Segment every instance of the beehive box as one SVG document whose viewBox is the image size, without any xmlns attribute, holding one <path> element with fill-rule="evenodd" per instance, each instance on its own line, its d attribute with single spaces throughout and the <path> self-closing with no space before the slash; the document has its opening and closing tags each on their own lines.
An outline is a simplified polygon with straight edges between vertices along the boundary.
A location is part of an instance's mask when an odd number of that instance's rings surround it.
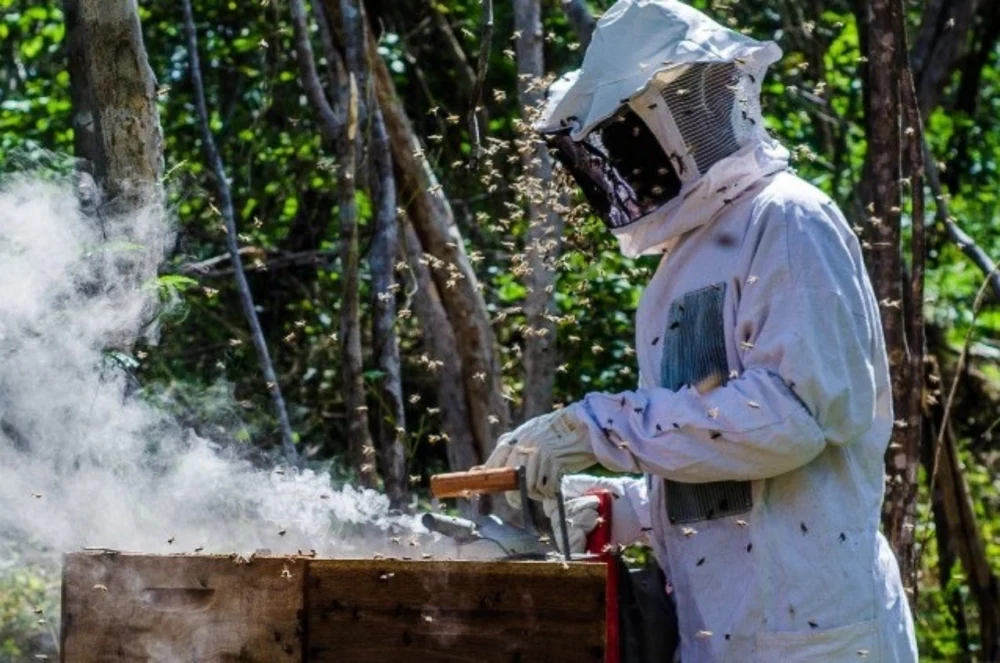
<svg viewBox="0 0 1000 663">
<path fill-rule="evenodd" d="M 116 553 L 77 553 L 65 557 L 62 602 L 61 657 L 66 663 L 147 662 L 221 662 L 400 663 L 404 661 L 491 662 L 537 661 L 598 662 L 605 660 L 605 564 L 584 562 L 422 561 L 386 559 L 314 559 L 306 557 L 256 557 L 248 561 L 221 556 L 162 556 Z"/>
</svg>

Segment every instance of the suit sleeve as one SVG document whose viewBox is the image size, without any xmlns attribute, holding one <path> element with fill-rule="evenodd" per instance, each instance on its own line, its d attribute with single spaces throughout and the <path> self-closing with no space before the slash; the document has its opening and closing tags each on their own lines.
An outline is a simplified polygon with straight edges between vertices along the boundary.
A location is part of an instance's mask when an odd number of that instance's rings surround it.
<svg viewBox="0 0 1000 663">
<path fill-rule="evenodd" d="M 873 353 L 882 346 L 873 340 L 881 331 L 857 241 L 833 203 L 764 203 L 757 219 L 763 224 L 753 260 L 737 306 L 735 327 L 726 334 L 735 334 L 742 367 L 727 383 L 703 393 L 691 386 L 675 391 L 655 387 L 615 394 L 591 393 L 579 403 L 597 459 L 606 467 L 623 472 L 645 472 L 688 483 L 762 479 L 780 475 L 812 461 L 828 444 L 847 445 L 867 431 L 874 421 L 876 398 Z"/>
</svg>

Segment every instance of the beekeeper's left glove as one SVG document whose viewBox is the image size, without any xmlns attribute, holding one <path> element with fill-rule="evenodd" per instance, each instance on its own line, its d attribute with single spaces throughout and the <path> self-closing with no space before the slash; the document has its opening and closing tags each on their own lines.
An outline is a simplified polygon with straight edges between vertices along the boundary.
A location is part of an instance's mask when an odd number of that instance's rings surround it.
<svg viewBox="0 0 1000 663">
<path fill-rule="evenodd" d="M 529 420 L 514 430 L 501 436 L 493 452 L 484 464 L 485 469 L 524 466 L 526 471 L 527 491 L 531 499 L 540 500 L 553 497 L 559 488 L 561 478 L 564 474 L 578 472 L 591 466 L 597 462 L 590 443 L 588 427 L 581 418 L 580 404 L 574 404 Z M 514 491 L 505 494 L 509 503 L 516 508 L 520 507 L 520 495 Z"/>
<path fill-rule="evenodd" d="M 606 516 L 610 521 L 610 545 L 614 547 L 631 544 L 642 537 L 645 529 L 651 529 L 645 480 L 628 477 L 603 477 L 581 474 L 565 476 L 562 483 L 568 539 L 571 553 L 581 553 L 585 551 L 588 536 L 601 522 L 599 508 L 600 500 L 593 492 L 606 490 L 611 494 L 610 511 Z M 543 503 L 544 512 L 550 520 L 555 544 L 560 551 L 564 553 L 561 533 L 561 523 L 557 499 L 545 499 Z"/>
</svg>

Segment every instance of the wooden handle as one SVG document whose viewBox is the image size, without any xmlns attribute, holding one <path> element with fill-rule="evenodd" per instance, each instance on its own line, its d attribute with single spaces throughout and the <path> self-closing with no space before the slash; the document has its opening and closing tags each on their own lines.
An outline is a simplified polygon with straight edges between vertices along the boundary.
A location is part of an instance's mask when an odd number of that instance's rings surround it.
<svg viewBox="0 0 1000 663">
<path fill-rule="evenodd" d="M 461 472 L 433 475 L 430 481 L 432 495 L 438 498 L 457 497 L 466 497 L 478 494 L 503 492 L 519 490 L 518 473 L 516 468 L 501 468 L 486 470 Z"/>
</svg>

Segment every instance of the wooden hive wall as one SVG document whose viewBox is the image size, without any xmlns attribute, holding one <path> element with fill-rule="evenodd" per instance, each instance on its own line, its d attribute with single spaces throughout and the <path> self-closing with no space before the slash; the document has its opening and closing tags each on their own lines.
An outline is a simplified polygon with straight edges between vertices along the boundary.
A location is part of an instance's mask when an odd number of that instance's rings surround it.
<svg viewBox="0 0 1000 663">
<path fill-rule="evenodd" d="M 166 556 L 83 553 L 65 556 L 61 656 L 66 663 L 147 662 L 218 662 L 401 663 L 405 661 L 452 662 L 601 662 L 604 658 L 604 566 L 598 563 L 345 560 L 274 557 L 255 558 L 248 564 L 220 556 Z"/>
</svg>

